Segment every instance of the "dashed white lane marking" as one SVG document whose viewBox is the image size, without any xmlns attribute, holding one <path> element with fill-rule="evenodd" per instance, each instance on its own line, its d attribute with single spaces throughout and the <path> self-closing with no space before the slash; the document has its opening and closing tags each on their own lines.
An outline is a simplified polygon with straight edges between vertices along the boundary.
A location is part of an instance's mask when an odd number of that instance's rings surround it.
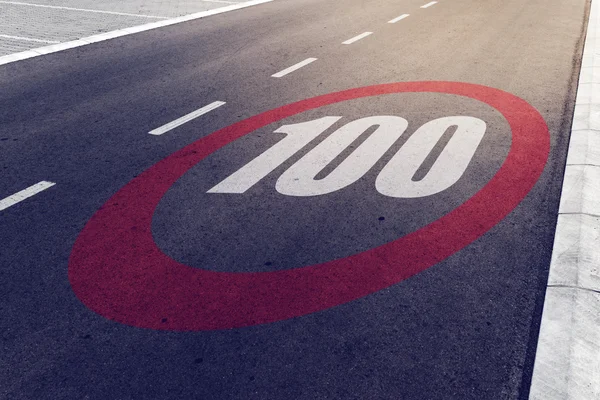
<svg viewBox="0 0 600 400">
<path fill-rule="evenodd" d="M 424 9 L 434 5 L 437 4 L 437 1 L 432 1 L 420 7 Z"/>
<path fill-rule="evenodd" d="M 32 38 L 17 36 L 8 35 L 0 34 L 0 38 L 3 38 L 17 40 L 34 42 L 41 43 L 50 44 L 54 44 L 61 43 L 57 41 L 47 40 Z"/>
<path fill-rule="evenodd" d="M 343 42 L 341 43 L 346 45 L 351 44 L 368 36 L 372 34 L 374 32 L 365 32 L 363 33 L 358 35 L 354 37 Z"/>
<path fill-rule="evenodd" d="M 0 65 L 7 64 L 43 55 L 57 52 L 107 40 L 167 26 L 198 19 L 210 16 L 240 9 L 270 2 L 274 0 L 251 0 L 242 3 L 238 3 L 201 12 L 186 15 L 179 17 L 149 23 L 128 28 L 121 29 L 66 42 L 46 46 L 4 56 L 0 56 Z"/>
<path fill-rule="evenodd" d="M 408 17 L 411 14 L 404 14 L 400 16 L 393 19 L 387 22 L 390 23 L 395 23 Z"/>
<path fill-rule="evenodd" d="M 317 58 L 308 58 L 279 72 L 272 75 L 272 77 L 279 78 L 280 78 L 286 75 L 307 65 L 317 60 Z"/>
<path fill-rule="evenodd" d="M 57 6 L 41 4 L 37 4 L 21 2 L 7 1 L 0 1 L 0 4 L 16 5 L 25 6 L 44 8 L 64 10 L 74 11 L 95 13 L 116 15 L 125 16 L 130 16 L 143 18 L 158 19 L 165 19 L 168 17 L 160 16 L 144 15 L 140 14 L 126 13 L 109 11 L 88 9 L 76 8 L 61 6 Z"/>
<path fill-rule="evenodd" d="M 157 136 L 165 133 L 183 124 L 192 120 L 213 110 L 227 103 L 221 101 L 216 101 L 199 109 L 181 117 L 171 122 L 153 130 L 149 132 L 149 134 Z"/>
<path fill-rule="evenodd" d="M 4 210 L 30 197 L 55 185 L 55 183 L 46 181 L 42 181 L 38 183 L 16 193 L 10 196 L 0 200 L 0 211 Z"/>
</svg>

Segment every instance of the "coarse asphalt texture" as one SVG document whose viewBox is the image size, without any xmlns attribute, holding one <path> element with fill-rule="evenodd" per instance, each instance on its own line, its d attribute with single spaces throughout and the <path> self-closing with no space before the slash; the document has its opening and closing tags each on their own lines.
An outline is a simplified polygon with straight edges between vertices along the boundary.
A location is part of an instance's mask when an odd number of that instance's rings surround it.
<svg viewBox="0 0 600 400">
<path fill-rule="evenodd" d="M 9 399 L 136 398 L 183 399 L 524 399 L 528 396 L 566 155 L 588 6 L 587 1 L 443 0 L 424 9 L 422 0 L 387 1 L 278 0 L 259 6 L 124 37 L 0 67 L 0 137 L 1 199 L 45 179 L 57 185 L 0 212 L 0 310 L 1 314 L 0 397 Z M 148 329 L 141 309 L 129 313 L 130 323 L 120 323 L 93 312 L 68 276 L 78 266 L 68 262 L 79 234 L 99 209 L 128 206 L 106 203 L 119 190 L 157 162 L 216 131 L 253 116 L 298 101 L 343 90 L 387 83 L 427 81 L 463 82 L 502 90 L 526 101 L 540 113 L 548 127 L 550 148 L 544 170 L 531 190 L 512 212 L 479 238 L 422 272 L 355 300 L 297 317 L 224 329 L 171 329 L 165 316 L 166 329 Z M 289 270 L 352 256 L 410 234 L 450 213 L 481 190 L 499 170 L 511 148 L 511 130 L 505 118 L 491 106 L 463 96 L 430 92 L 387 94 L 330 104 L 273 122 L 223 147 L 192 167 L 162 198 L 152 218 L 152 238 L 165 255 L 192 268 L 241 274 Z M 308 145 L 244 194 L 214 194 L 207 191 L 282 139 L 277 128 L 328 116 L 342 117 L 334 129 L 354 120 L 379 115 L 406 118 L 410 135 L 428 121 L 449 116 L 470 116 L 486 121 L 486 134 L 459 182 L 436 195 L 410 199 L 391 198 L 376 192 L 374 182 L 380 170 L 406 140 L 401 139 L 357 182 L 333 193 L 307 197 L 284 196 L 274 188 L 279 176 L 317 144 Z M 150 131 L 216 100 L 227 104 L 160 136 L 148 135 Z M 120 261 L 107 244 L 103 252 L 75 257 L 99 259 L 108 270 Z M 317 60 L 279 79 L 270 76 L 311 56 Z M 116 315 L 123 310 L 100 292 L 93 297 Z M 479 213 L 455 231 L 458 238 L 485 217 Z M 341 43 L 366 31 L 374 33 L 346 46 Z M 83 284 L 86 291 L 102 290 L 93 278 Z M 386 22 L 406 12 L 410 16 L 392 25 Z M 117 231 L 106 233 L 107 243 L 120 238 Z M 135 283 L 122 292 L 136 294 Z M 350 146 L 334 164 L 351 154 Z"/>
</svg>

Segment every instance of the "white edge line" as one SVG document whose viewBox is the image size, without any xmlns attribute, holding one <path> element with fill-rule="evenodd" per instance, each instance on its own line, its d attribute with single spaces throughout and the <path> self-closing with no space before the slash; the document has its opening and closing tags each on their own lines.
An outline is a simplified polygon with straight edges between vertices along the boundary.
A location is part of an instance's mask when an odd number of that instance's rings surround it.
<svg viewBox="0 0 600 400">
<path fill-rule="evenodd" d="M 102 41 L 162 27 L 189 21 L 206 17 L 226 12 L 253 6 L 274 1 L 272 0 L 251 0 L 251 1 L 218 8 L 162 21 L 159 21 L 138 26 L 113 31 L 76 40 L 33 49 L 0 57 L 0 65 L 6 64 L 47 54 L 53 53 Z"/>
<path fill-rule="evenodd" d="M 341 43 L 346 45 L 351 44 L 368 36 L 372 34 L 374 32 L 365 32 L 343 42 Z"/>
<path fill-rule="evenodd" d="M 173 121 L 151 131 L 148 133 L 151 135 L 159 136 L 183 124 L 192 120 L 213 110 L 227 103 L 220 101 L 215 101 L 197 110 L 183 116 Z"/>
<path fill-rule="evenodd" d="M 272 75 L 272 77 L 279 78 L 280 78 L 288 74 L 309 64 L 317 60 L 317 58 L 308 58 L 304 60 L 285 69 Z"/>
<path fill-rule="evenodd" d="M 420 7 L 420 8 L 424 9 L 434 5 L 437 4 L 437 1 L 432 1 L 428 3 Z"/>
<path fill-rule="evenodd" d="M 41 181 L 31 186 L 12 195 L 0 200 L 0 211 L 4 210 L 30 197 L 55 185 L 55 183 L 46 181 Z"/>
<path fill-rule="evenodd" d="M 404 14 L 400 16 L 393 19 L 387 22 L 392 24 L 404 19 L 410 16 L 410 14 Z"/>
</svg>

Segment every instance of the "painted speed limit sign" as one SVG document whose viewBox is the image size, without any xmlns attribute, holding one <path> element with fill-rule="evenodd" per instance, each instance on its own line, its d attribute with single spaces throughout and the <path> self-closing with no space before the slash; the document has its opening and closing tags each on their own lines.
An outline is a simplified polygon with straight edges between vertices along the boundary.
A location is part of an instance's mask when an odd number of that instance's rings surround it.
<svg viewBox="0 0 600 400">
<path fill-rule="evenodd" d="M 388 84 L 352 89 L 304 100 L 262 113 L 220 130 L 189 145 L 152 166 L 119 190 L 87 223 L 74 245 L 69 264 L 69 278 L 75 294 L 88 307 L 106 318 L 137 327 L 166 330 L 203 330 L 224 329 L 262 324 L 305 315 L 351 301 L 393 285 L 445 259 L 479 238 L 511 212 L 534 186 L 545 166 L 550 146 L 548 129 L 541 115 L 524 100 L 503 91 L 478 85 L 450 82 L 410 82 Z M 425 92 L 457 95 L 477 100 L 498 110 L 509 124 L 512 134 L 511 148 L 503 164 L 491 180 L 471 198 L 439 219 L 415 231 L 383 245 L 347 257 L 294 269 L 253 273 L 219 272 L 187 266 L 168 257 L 154 243 L 151 230 L 152 216 L 161 199 L 176 181 L 192 167 L 222 147 L 262 127 L 306 111 L 349 100 L 396 93 L 420 93 Z M 481 119 L 464 116 L 450 116 L 429 121 L 412 134 L 377 175 L 373 188 L 382 195 L 397 198 L 413 198 L 431 195 L 447 189 L 462 177 L 485 133 L 486 125 Z M 317 196 L 340 190 L 359 180 L 405 131 L 408 122 L 400 116 L 372 116 L 348 122 L 307 153 L 278 177 L 274 188 L 280 193 L 289 196 Z M 208 193 L 244 193 L 340 119 L 335 115 L 280 127 L 275 131 L 287 136 L 210 189 Z M 457 129 L 422 180 L 411 180 L 427 154 L 451 125 Z M 376 130 L 324 179 L 315 179 L 316 175 L 362 133 L 374 125 Z"/>
<path fill-rule="evenodd" d="M 407 141 L 383 169 L 376 180 L 376 188 L 380 193 L 391 197 L 402 198 L 420 197 L 435 194 L 448 188 L 462 176 L 484 135 L 486 126 L 485 122 L 476 118 L 464 116 L 454 116 L 433 120 L 420 127 Z M 277 180 L 276 188 L 279 193 L 292 196 L 309 196 L 327 194 L 343 188 L 355 182 L 368 172 L 383 155 L 402 136 L 409 124 L 404 118 L 394 116 L 375 116 L 355 120 L 338 129 L 292 166 Z M 211 193 L 244 193 L 341 118 L 329 116 L 315 120 L 281 127 L 274 133 L 287 133 L 285 138 L 209 191 Z M 457 129 L 423 180 L 413 181 L 413 177 L 445 132 L 454 125 Z M 377 129 L 325 178 L 318 180 L 314 178 L 362 134 L 373 126 Z"/>
</svg>

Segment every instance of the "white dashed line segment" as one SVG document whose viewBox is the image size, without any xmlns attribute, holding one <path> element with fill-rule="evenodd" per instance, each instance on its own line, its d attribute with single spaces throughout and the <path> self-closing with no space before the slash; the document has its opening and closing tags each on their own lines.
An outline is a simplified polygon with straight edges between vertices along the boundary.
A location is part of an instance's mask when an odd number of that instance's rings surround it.
<svg viewBox="0 0 600 400">
<path fill-rule="evenodd" d="M 0 211 L 4 210 L 10 207 L 51 187 L 55 185 L 55 183 L 46 181 L 42 181 L 16 193 L 10 196 L 0 200 Z"/>
<path fill-rule="evenodd" d="M 428 3 L 420 7 L 420 8 L 424 9 L 432 6 L 438 3 L 436 2 L 438 1 L 432 1 Z"/>
<path fill-rule="evenodd" d="M 39 39 L 26 37 L 8 35 L 0 34 L 0 38 L 12 39 L 13 40 L 27 41 L 39 43 L 50 44 L 56 44 L 61 42 L 56 41 Z"/>
<path fill-rule="evenodd" d="M 387 22 L 392 24 L 404 19 L 411 15 L 409 14 L 404 14 L 400 16 L 393 19 L 389 21 Z"/>
<path fill-rule="evenodd" d="M 272 77 L 279 78 L 280 78 L 305 66 L 317 60 L 317 58 L 308 58 L 304 60 L 283 70 L 272 75 Z"/>
<path fill-rule="evenodd" d="M 26 3 L 22 2 L 4 1 L 0 1 L 0 4 L 15 5 L 35 7 L 44 8 L 64 10 L 73 11 L 94 13 L 115 15 L 137 17 L 143 18 L 158 19 L 165 19 L 168 17 L 160 16 L 155 16 L 138 14 L 117 12 L 100 10 L 86 9 L 77 8 L 61 6 L 57 6 L 41 4 Z"/>
<path fill-rule="evenodd" d="M 151 131 L 148 133 L 151 135 L 159 136 L 179 126 L 192 120 L 213 110 L 227 103 L 221 101 L 216 101 L 201 108 L 175 120 Z"/>
<path fill-rule="evenodd" d="M 374 32 L 365 32 L 363 33 L 358 35 L 354 37 L 343 42 L 341 43 L 346 45 L 351 44 L 368 36 L 372 34 Z"/>
</svg>

